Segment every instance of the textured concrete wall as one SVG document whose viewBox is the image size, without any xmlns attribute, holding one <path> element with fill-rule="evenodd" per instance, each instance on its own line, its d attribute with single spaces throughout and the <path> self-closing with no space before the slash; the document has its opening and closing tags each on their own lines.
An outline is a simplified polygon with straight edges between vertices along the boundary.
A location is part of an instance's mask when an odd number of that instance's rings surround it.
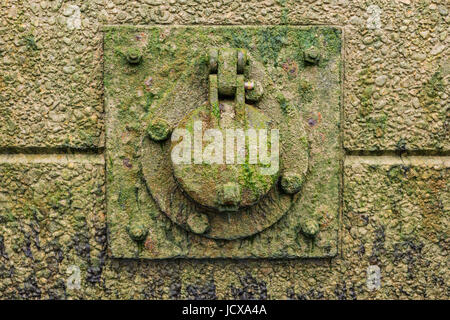
<svg viewBox="0 0 450 320">
<path fill-rule="evenodd" d="M 0 9 L 0 298 L 268 298 L 272 299 L 299 298 L 402 298 L 449 299 L 449 175 L 450 159 L 448 84 L 449 78 L 449 6 L 446 0 L 350 1 L 345 0 L 273 1 L 140 0 L 38 1 L 2 0 Z M 300 24 L 329 24 L 342 26 L 344 31 L 344 52 L 343 143 L 347 155 L 344 163 L 343 208 L 341 223 L 340 255 L 330 260 L 256 261 L 207 260 L 141 261 L 112 260 L 108 257 L 105 217 L 104 126 L 102 88 L 102 24 Z M 66 287 L 72 265 L 81 270 L 81 285 L 79 289 Z M 380 268 L 380 286 L 367 284 L 373 265 Z"/>
</svg>

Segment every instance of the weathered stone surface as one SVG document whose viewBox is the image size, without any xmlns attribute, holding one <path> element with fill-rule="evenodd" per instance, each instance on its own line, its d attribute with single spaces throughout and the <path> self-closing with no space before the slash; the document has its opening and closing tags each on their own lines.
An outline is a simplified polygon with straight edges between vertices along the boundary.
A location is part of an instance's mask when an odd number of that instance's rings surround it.
<svg viewBox="0 0 450 320">
<path fill-rule="evenodd" d="M 340 143 L 341 55 L 341 32 L 339 28 L 322 26 L 304 27 L 281 26 L 215 27 L 180 26 L 172 27 L 127 27 L 107 26 L 105 30 L 104 58 L 105 107 L 108 140 L 106 146 L 108 181 L 108 221 L 110 228 L 109 244 L 113 256 L 119 258 L 261 258 L 328 257 L 336 255 L 342 151 Z M 195 164 L 195 159 L 189 164 L 178 164 L 171 161 L 171 152 L 179 141 L 168 139 L 169 127 L 188 130 L 195 140 L 195 122 L 201 122 L 203 128 L 216 129 L 236 128 L 245 131 L 250 129 L 279 129 L 279 160 L 272 174 L 259 173 L 263 164 L 224 164 L 224 155 L 220 164 Z M 251 105 L 244 97 L 244 82 L 254 80 L 264 86 L 264 94 L 259 101 Z M 235 205 L 218 204 L 216 199 L 230 198 L 223 182 L 227 182 L 237 176 L 239 199 Z M 126 230 L 128 224 L 134 224 L 136 220 L 150 231 L 143 245 L 133 241 Z M 130 46 L 143 52 L 140 65 L 129 65 L 125 57 Z M 305 62 L 303 52 L 312 48 L 321 54 L 316 64 Z M 209 76 L 209 69 L 216 69 L 214 61 L 210 64 L 211 48 L 218 48 L 217 76 Z M 208 217 L 208 227 L 196 228 L 193 222 L 198 214 Z M 239 67 L 238 52 L 246 52 L 248 64 L 237 74 Z M 228 109 L 237 109 L 232 118 L 224 111 Z M 162 131 L 156 123 L 167 123 Z M 280 176 L 286 177 L 278 187 Z M 229 97 L 236 92 L 235 101 Z M 160 130 L 165 139 L 158 138 Z M 188 156 L 195 157 L 195 151 Z"/>
<path fill-rule="evenodd" d="M 110 24 L 244 24 L 317 23 L 342 25 L 346 34 L 345 49 L 346 58 L 344 91 L 345 127 L 345 148 L 352 150 L 370 149 L 449 150 L 447 117 L 448 91 L 443 90 L 448 84 L 448 31 L 446 26 L 450 18 L 445 0 L 403 3 L 399 2 L 387 2 L 374 7 L 361 2 L 339 1 L 256 1 L 219 1 L 213 5 L 204 1 L 141 2 L 118 1 L 114 2 L 94 1 L 86 3 L 63 4 L 59 1 L 45 2 L 30 2 L 12 1 L 2 4 L 0 32 L 1 58 L 1 120 L 8 125 L 0 130 L 0 146 L 60 146 L 87 147 L 101 146 L 103 122 L 101 102 L 101 25 Z M 373 83 L 379 77 L 388 77 L 381 87 Z M 436 93 L 429 97 L 430 90 Z"/>
<path fill-rule="evenodd" d="M 23 156 L 15 155 L 9 156 L 1 155 L 0 161 L 0 290 L 2 298 L 61 298 L 66 296 L 66 281 L 62 278 L 67 278 L 66 271 L 72 264 L 78 267 L 85 276 L 86 283 L 98 281 L 106 260 L 106 235 L 104 199 L 104 162 L 100 156 L 33 155 Z"/>
<path fill-rule="evenodd" d="M 198 298 L 203 299 L 224 298 L 353 299 L 357 298 L 448 299 L 450 277 L 448 269 L 449 164 L 436 157 L 405 165 L 404 159 L 349 158 L 345 167 L 344 186 L 344 210 L 342 216 L 342 254 L 332 260 L 258 261 L 125 261 L 107 258 L 103 165 L 76 162 L 63 164 L 53 159 L 41 164 L 29 158 L 16 162 L 16 157 L 6 161 L 3 157 L 0 166 L 0 298 L 133 298 L 156 299 Z M 180 0 L 174 1 L 76 0 L 66 4 L 62 1 L 9 0 L 0 3 L 0 147 L 52 147 L 96 148 L 103 145 L 104 125 L 102 99 L 102 24 L 196 24 L 331 24 L 343 27 L 345 57 L 343 111 L 344 147 L 348 150 L 436 150 L 448 154 L 450 140 L 448 134 L 449 15 L 447 0 L 369 2 L 341 0 L 305 0 L 198 1 Z M 74 290 L 67 287 L 70 265 L 81 268 L 81 289 Z M 370 292 L 366 274 L 378 268 L 368 266 L 379 266 L 381 287 Z M 123 159 L 122 165 L 131 166 L 130 159 Z M 35 207 L 44 209 L 35 218 Z M 44 181 L 32 188 L 34 181 Z M 74 202 L 63 201 L 74 197 Z"/>
<path fill-rule="evenodd" d="M 5 26 L 0 26 L 0 121 L 4 124 L 0 128 L 0 147 L 30 147 L 90 149 L 104 146 L 101 62 L 101 34 L 89 28 L 85 28 L 83 32 L 76 30 L 70 31 L 56 22 L 52 25 L 34 26 L 28 21 L 22 7 L 15 18 L 6 18 L 12 23 Z M 36 18 L 39 24 L 48 20 L 44 17 Z M 1 12 L 8 11 L 2 8 Z"/>
<path fill-rule="evenodd" d="M 104 173 L 102 166 L 82 162 L 17 164 L 1 162 L 1 182 L 0 289 L 3 298 L 172 298 L 216 298 L 361 299 L 365 298 L 440 299 L 448 297 L 449 272 L 446 267 L 448 258 L 449 192 L 449 163 L 441 160 L 403 159 L 369 159 L 369 160 L 350 159 L 345 167 L 345 187 L 342 232 L 342 253 L 332 260 L 312 261 L 297 260 L 253 261 L 155 261 L 151 262 L 109 259 L 107 255 L 105 232 L 106 225 L 103 204 Z M 369 292 L 367 285 L 367 268 L 371 265 L 378 265 L 381 271 L 381 288 Z M 71 264 L 81 269 L 81 289 L 72 291 L 66 287 L 70 274 L 65 274 Z"/>
</svg>

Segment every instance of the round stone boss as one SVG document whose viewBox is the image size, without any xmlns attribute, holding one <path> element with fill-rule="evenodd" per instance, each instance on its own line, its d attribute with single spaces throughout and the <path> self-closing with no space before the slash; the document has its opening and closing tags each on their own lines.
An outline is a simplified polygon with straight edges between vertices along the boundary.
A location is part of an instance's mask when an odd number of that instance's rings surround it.
<svg viewBox="0 0 450 320">
<path fill-rule="evenodd" d="M 248 54 L 249 64 L 245 73 L 246 81 L 256 81 L 264 87 L 264 96 L 253 105 L 244 104 L 247 122 L 251 128 L 260 129 L 278 128 L 280 133 L 280 168 L 273 175 L 248 177 L 245 171 L 258 172 L 259 166 L 236 164 L 210 165 L 204 169 L 201 164 L 184 165 L 171 163 L 171 154 L 173 144 L 170 140 L 158 141 L 146 136 L 142 139 L 141 158 L 141 168 L 145 182 L 149 191 L 161 210 L 176 224 L 189 231 L 209 238 L 230 240 L 250 236 L 264 230 L 279 220 L 291 207 L 297 197 L 284 189 L 279 181 L 280 172 L 292 175 L 293 171 L 304 179 L 308 166 L 308 153 L 307 146 L 294 143 L 292 137 L 301 141 L 306 141 L 306 134 L 298 113 L 293 108 L 286 114 L 285 106 L 280 106 L 278 93 L 275 89 L 262 64 L 255 60 Z M 154 110 L 152 118 L 165 119 L 171 128 L 192 128 L 194 121 L 202 121 L 203 129 L 220 127 L 214 118 L 207 116 L 212 114 L 208 100 L 206 79 L 187 81 L 182 77 Z M 233 107 L 234 101 L 220 99 L 221 108 Z M 243 124 L 236 120 L 221 127 L 238 127 Z M 288 143 L 283 144 L 283 136 Z M 186 75 L 194 71 L 187 70 Z M 205 78 L 209 70 L 205 70 Z"/>
<path fill-rule="evenodd" d="M 218 154 L 213 153 L 215 163 L 205 163 L 206 159 L 202 159 L 196 164 L 195 151 L 190 153 L 189 163 L 179 163 L 172 161 L 172 165 L 175 178 L 185 193 L 192 199 L 201 205 L 217 212 L 235 211 L 256 204 L 263 196 L 267 194 L 277 180 L 279 173 L 278 162 L 271 172 L 270 162 L 265 164 L 254 161 L 249 162 L 248 151 L 252 147 L 255 156 L 260 155 L 257 148 L 253 148 L 256 144 L 249 144 L 248 133 L 249 129 L 255 139 L 261 132 L 266 134 L 266 140 L 270 143 L 271 121 L 261 111 L 249 105 L 243 105 L 245 117 L 237 120 L 234 112 L 229 118 L 225 111 L 224 117 L 220 120 L 212 114 L 209 106 L 205 104 L 180 122 L 177 128 L 189 136 L 190 146 L 196 136 L 204 137 L 205 133 L 212 132 L 219 137 L 213 137 L 211 142 L 200 140 L 196 145 L 200 155 L 207 150 L 209 143 L 217 142 L 222 145 L 222 149 L 216 150 Z M 221 101 L 219 105 L 221 110 L 228 108 L 232 110 L 234 101 Z M 179 137 L 181 141 L 172 141 L 172 153 L 179 146 L 184 147 L 183 137 Z M 269 155 L 270 149 L 266 148 L 265 152 Z M 195 128 L 197 124 L 200 128 Z"/>
</svg>

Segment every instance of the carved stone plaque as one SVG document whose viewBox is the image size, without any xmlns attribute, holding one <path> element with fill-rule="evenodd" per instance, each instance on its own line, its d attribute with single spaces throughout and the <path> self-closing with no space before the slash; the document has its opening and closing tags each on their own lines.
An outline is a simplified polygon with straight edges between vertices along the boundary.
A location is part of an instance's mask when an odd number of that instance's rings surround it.
<svg viewBox="0 0 450 320">
<path fill-rule="evenodd" d="M 331 257 L 337 254 L 339 219 L 342 151 L 340 137 L 341 97 L 341 30 L 335 27 L 255 26 L 157 26 L 143 27 L 111 26 L 104 29 L 104 77 L 107 136 L 107 199 L 108 239 L 112 256 L 119 258 L 272 258 Z"/>
</svg>

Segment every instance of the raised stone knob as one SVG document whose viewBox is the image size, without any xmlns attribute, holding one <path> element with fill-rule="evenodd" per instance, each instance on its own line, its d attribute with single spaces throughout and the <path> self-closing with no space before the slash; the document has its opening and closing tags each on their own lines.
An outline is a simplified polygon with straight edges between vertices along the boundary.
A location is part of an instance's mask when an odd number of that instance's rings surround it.
<svg viewBox="0 0 450 320">
<path fill-rule="evenodd" d="M 276 162 L 277 167 L 271 172 L 266 168 L 268 164 L 259 162 L 262 151 L 267 152 L 270 144 L 271 154 L 278 156 L 278 140 L 272 144 L 271 125 L 272 121 L 259 110 L 250 105 L 246 104 L 245 89 L 252 90 L 250 86 L 251 81 L 245 82 L 244 72 L 247 61 L 247 55 L 244 50 L 226 48 L 210 50 L 209 67 L 209 99 L 208 104 L 201 106 L 188 116 L 178 125 L 176 137 L 181 136 L 181 140 L 172 141 L 172 150 L 177 151 L 181 142 L 193 141 L 194 150 L 190 153 L 191 157 L 182 163 L 172 160 L 175 178 L 186 194 L 192 199 L 201 205 L 218 211 L 237 211 L 241 208 L 253 205 L 257 202 L 269 191 L 276 181 L 278 176 L 278 157 Z"/>
</svg>

